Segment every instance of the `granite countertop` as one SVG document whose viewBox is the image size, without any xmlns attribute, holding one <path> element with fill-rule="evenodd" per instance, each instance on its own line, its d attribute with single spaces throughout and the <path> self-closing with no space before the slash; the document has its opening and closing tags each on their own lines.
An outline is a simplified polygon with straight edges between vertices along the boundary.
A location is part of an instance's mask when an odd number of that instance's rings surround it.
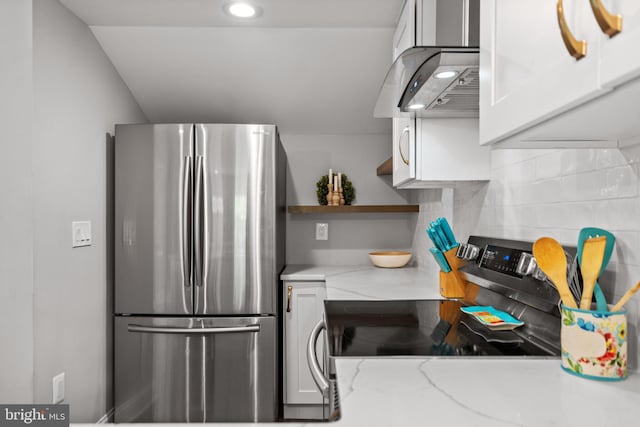
<svg viewBox="0 0 640 427">
<path fill-rule="evenodd" d="M 640 375 L 633 372 L 627 380 L 619 382 L 600 382 L 576 377 L 561 371 L 559 359 L 515 359 L 425 357 L 395 358 L 336 358 L 337 380 L 341 403 L 341 419 L 334 424 L 341 427 L 423 426 L 428 425 L 455 426 L 599 426 L 635 424 L 640 416 Z M 328 299 L 378 300 L 383 299 L 440 299 L 438 282 L 426 272 L 416 268 L 382 269 L 369 266 L 339 267 L 343 270 L 321 267 L 289 266 L 285 272 L 291 280 L 298 280 L 311 270 L 316 280 L 326 280 Z"/>
</svg>

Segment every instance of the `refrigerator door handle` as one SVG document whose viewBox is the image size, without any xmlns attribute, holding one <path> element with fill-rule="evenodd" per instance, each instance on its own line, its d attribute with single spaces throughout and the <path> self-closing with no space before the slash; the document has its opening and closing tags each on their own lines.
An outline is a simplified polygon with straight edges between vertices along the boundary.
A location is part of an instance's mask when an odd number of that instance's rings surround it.
<svg viewBox="0 0 640 427">
<path fill-rule="evenodd" d="M 147 326 L 135 324 L 129 324 L 127 328 L 129 332 L 141 333 L 164 334 L 213 334 L 236 333 L 247 333 L 260 332 L 260 325 L 258 324 L 236 327 L 214 327 L 192 328 L 170 327 L 163 327 Z"/>
<path fill-rule="evenodd" d="M 191 169 L 192 160 L 191 156 L 185 156 L 184 161 L 184 168 L 182 184 L 182 251 L 181 255 L 183 274 L 183 285 L 188 288 L 191 284 L 191 261 L 192 257 L 191 246 L 191 206 L 190 201 L 192 189 L 192 176 Z"/>
<path fill-rule="evenodd" d="M 206 210 L 204 206 L 204 179 L 203 156 L 196 156 L 196 170 L 195 193 L 195 203 L 194 207 L 195 213 L 194 217 L 195 223 L 194 232 L 195 248 L 194 279 L 196 285 L 202 287 L 203 285 L 203 259 L 204 243 L 203 239 L 204 223 L 204 214 Z"/>
</svg>

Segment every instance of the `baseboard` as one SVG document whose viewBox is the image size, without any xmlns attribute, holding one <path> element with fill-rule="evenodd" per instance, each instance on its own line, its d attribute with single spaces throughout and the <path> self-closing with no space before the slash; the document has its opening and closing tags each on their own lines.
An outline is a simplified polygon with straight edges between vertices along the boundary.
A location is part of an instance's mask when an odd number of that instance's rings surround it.
<svg viewBox="0 0 640 427">
<path fill-rule="evenodd" d="M 113 422 L 114 408 L 110 408 L 96 423 L 97 424 L 102 424 L 111 423 Z"/>
<path fill-rule="evenodd" d="M 285 404 L 283 409 L 283 416 L 285 420 L 297 420 L 320 421 L 324 419 L 324 405 L 295 405 Z"/>
</svg>

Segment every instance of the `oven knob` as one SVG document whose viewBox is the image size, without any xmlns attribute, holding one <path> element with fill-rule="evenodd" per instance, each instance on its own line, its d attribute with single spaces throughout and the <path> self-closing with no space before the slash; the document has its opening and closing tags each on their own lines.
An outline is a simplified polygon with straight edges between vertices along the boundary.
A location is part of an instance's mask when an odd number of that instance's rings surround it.
<svg viewBox="0 0 640 427">
<path fill-rule="evenodd" d="M 533 273 L 537 267 L 537 264 L 533 255 L 523 252 L 520 256 L 516 269 L 516 273 L 523 276 L 527 276 L 533 274 Z"/>
<path fill-rule="evenodd" d="M 469 261 L 474 260 L 478 257 L 480 250 L 477 246 L 467 243 L 461 243 L 456 252 L 456 257 L 465 260 Z"/>
<path fill-rule="evenodd" d="M 546 279 L 546 275 L 540 270 L 535 259 L 532 254 L 522 252 L 516 268 L 516 273 L 523 276 L 530 276 L 538 280 L 544 281 Z"/>
</svg>

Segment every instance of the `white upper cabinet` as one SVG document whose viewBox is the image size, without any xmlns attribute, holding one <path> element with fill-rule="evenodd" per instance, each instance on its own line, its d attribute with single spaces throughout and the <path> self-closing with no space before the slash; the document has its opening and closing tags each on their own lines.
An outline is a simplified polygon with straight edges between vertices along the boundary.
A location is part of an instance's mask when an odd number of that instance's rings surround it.
<svg viewBox="0 0 640 427">
<path fill-rule="evenodd" d="M 415 46 L 415 38 L 416 32 L 415 19 L 416 13 L 415 4 L 415 0 L 409 0 L 405 2 L 401 12 L 397 26 L 393 36 L 393 61 L 395 61 L 400 54 L 407 49 Z"/>
<path fill-rule="evenodd" d="M 640 3 L 636 0 L 519 0 L 481 0 L 480 47 L 480 144 L 496 144 L 495 148 L 524 147 L 556 148 L 573 147 L 611 147 L 640 134 L 640 122 L 635 101 L 640 93 L 640 55 L 636 54 L 640 39 Z M 616 34 L 617 19 L 616 14 L 622 15 L 621 31 Z"/>
<path fill-rule="evenodd" d="M 407 118 L 393 118 L 393 125 L 393 185 L 397 187 L 411 180 L 416 178 L 415 143 L 415 119 Z"/>
<path fill-rule="evenodd" d="M 602 0 L 603 14 L 618 15 L 622 16 L 622 31 L 618 34 L 611 38 L 600 32 L 601 46 L 601 84 L 605 87 L 615 87 L 640 76 L 640 55 L 638 55 L 638 46 L 640 46 L 640 0 Z M 604 19 L 609 22 L 616 18 Z"/>
<path fill-rule="evenodd" d="M 454 186 L 462 182 L 490 180 L 490 151 L 485 147 L 480 147 L 478 143 L 478 118 L 455 119 L 451 118 L 441 118 L 427 119 L 415 118 L 407 116 L 393 118 L 393 186 L 404 189 L 419 188 L 436 188 Z M 437 44 L 452 46 L 463 44 L 462 30 L 466 4 L 464 0 L 407 0 L 403 6 L 393 38 L 393 56 L 394 60 L 407 49 L 416 46 L 433 46 Z M 437 26 L 438 20 L 451 25 Z M 457 18 L 459 25 L 454 25 Z"/>
<path fill-rule="evenodd" d="M 480 49 L 480 140 L 482 144 L 493 143 L 543 121 L 569 108 L 596 96 L 600 90 L 598 85 L 599 45 L 600 33 L 587 0 L 564 0 L 564 14 L 568 27 L 576 39 L 586 41 L 586 55 L 578 61 L 570 55 L 560 34 L 556 9 L 557 0 L 481 0 Z"/>
</svg>

